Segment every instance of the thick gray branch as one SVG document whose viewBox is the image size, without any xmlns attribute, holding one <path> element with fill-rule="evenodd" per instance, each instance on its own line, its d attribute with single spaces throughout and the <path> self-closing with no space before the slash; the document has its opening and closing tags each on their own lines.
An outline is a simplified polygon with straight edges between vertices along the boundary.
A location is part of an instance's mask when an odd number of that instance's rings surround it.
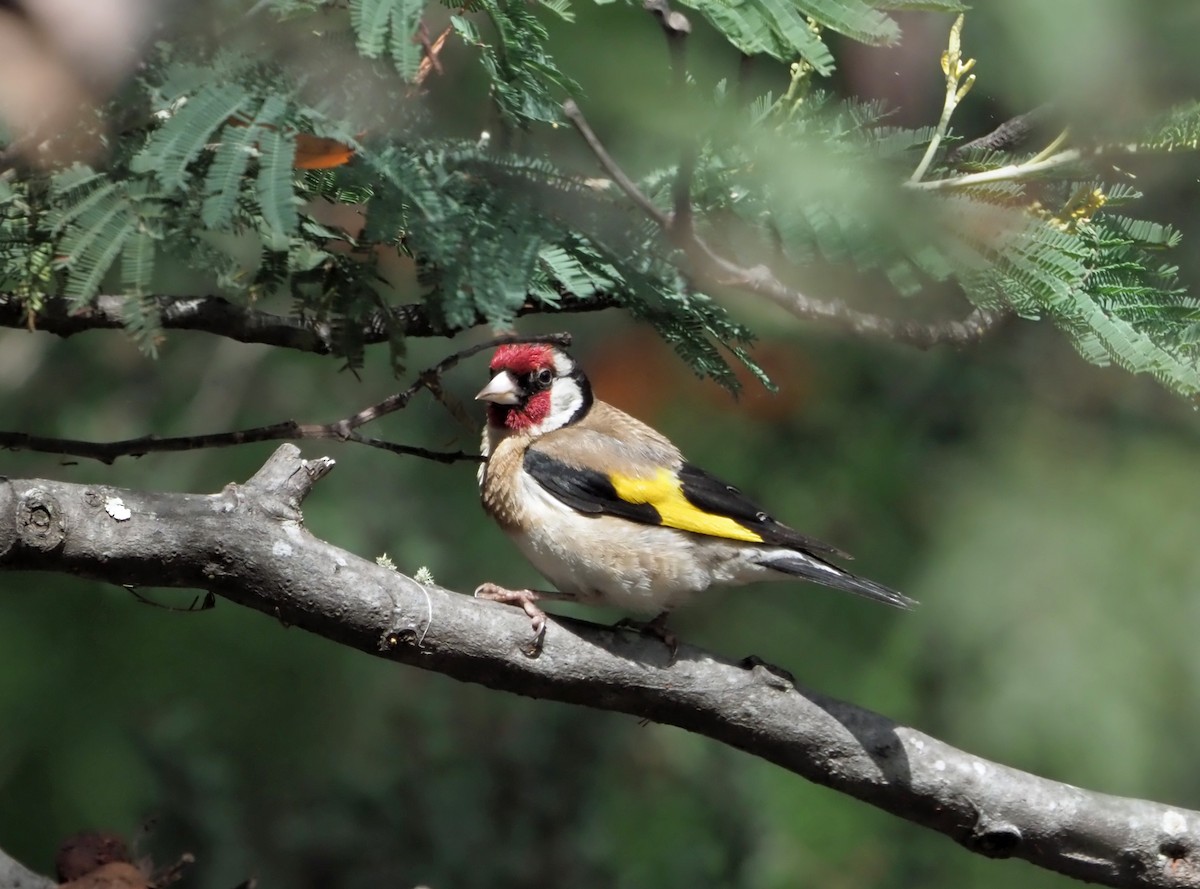
<svg viewBox="0 0 1200 889">
<path fill-rule="evenodd" d="M 210 496 L 154 493 L 36 480 L 0 481 L 0 568 L 67 572 L 117 584 L 141 584 L 205 589 L 294 625 L 377 656 L 510 692 L 628 713 L 703 734 L 946 835 L 981 855 L 1018 858 L 1073 877 L 1119 887 L 1200 886 L 1200 813 L 1149 802 L 1094 793 L 984 760 L 878 714 L 797 686 L 765 666 L 740 666 L 684 644 L 673 665 L 659 640 L 574 620 L 553 619 L 541 657 L 524 656 L 530 622 L 521 611 L 419 583 L 315 539 L 302 526 L 299 506 L 313 484 L 333 467 L 330 460 L 302 461 L 295 446 L 283 445 L 251 481 Z"/>
<path fill-rule="evenodd" d="M 0 849 L 0 889 L 52 889 L 57 885 L 54 880 L 34 873 Z"/>
</svg>

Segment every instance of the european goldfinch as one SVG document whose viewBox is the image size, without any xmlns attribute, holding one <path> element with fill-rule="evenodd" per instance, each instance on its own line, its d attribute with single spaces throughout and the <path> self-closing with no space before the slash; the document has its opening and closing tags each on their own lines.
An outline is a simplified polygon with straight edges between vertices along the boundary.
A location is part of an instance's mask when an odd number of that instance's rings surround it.
<svg viewBox="0 0 1200 889">
<path fill-rule="evenodd" d="M 826 556 L 849 558 L 845 553 L 777 522 L 734 487 L 687 462 L 668 438 L 622 411 L 595 398 L 587 378 L 569 354 L 549 344 L 521 344 L 498 347 L 490 363 L 491 379 L 475 398 L 488 402 L 479 479 L 483 507 L 558 591 L 509 590 L 487 582 L 476 589 L 475 596 L 521 606 L 531 619 L 538 649 L 545 633 L 546 614 L 535 604 L 542 598 L 608 605 L 633 613 L 659 615 L 650 623 L 669 641 L 662 624 L 669 612 L 710 587 L 800 578 L 904 608 L 916 603 L 900 593 L 831 564 Z"/>
</svg>

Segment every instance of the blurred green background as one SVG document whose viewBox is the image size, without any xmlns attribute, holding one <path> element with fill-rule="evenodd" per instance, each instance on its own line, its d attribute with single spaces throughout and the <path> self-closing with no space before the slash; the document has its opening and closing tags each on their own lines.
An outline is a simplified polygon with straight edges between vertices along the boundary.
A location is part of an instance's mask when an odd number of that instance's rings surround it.
<svg viewBox="0 0 1200 889">
<path fill-rule="evenodd" d="M 1200 734 L 1200 595 L 1197 418 L 1192 407 L 1148 381 L 1084 364 L 1058 333 L 1034 322 L 1014 321 L 977 348 L 923 352 L 812 328 L 748 299 L 731 308 L 764 335 L 756 352 L 781 387 L 777 395 L 749 389 L 739 401 L 693 378 L 651 332 L 614 313 L 522 321 L 522 333 L 571 329 L 600 395 L 669 433 L 693 460 L 756 495 L 781 519 L 856 554 L 856 569 L 921 600 L 908 615 L 815 587 L 776 584 L 712 595 L 673 621 L 681 638 L 733 658 L 752 653 L 792 670 L 802 684 L 870 707 L 986 758 L 1091 789 L 1200 808 L 1193 752 Z M 64 835 L 93 826 L 135 836 L 154 818 L 141 847 L 164 864 L 186 849 L 198 856 L 188 884 L 219 889 L 256 875 L 261 886 L 604 887 L 1064 887 L 1068 881 L 1018 862 L 985 861 L 935 835 L 705 739 L 631 718 L 504 695 L 367 658 L 222 601 L 210 612 L 181 614 L 144 606 L 122 590 L 53 575 L 3 573 L 0 588 L 0 847 L 44 873 Z M 383 354 L 371 355 L 360 376 L 339 372 L 336 361 L 173 332 L 154 363 L 116 332 L 71 338 L 0 332 L 0 428 L 99 440 L 216 431 L 286 419 L 323 421 L 346 415 L 398 388 Z M 980 82 L 956 121 L 971 136 L 1050 97 L 1099 126 L 1200 94 L 1200 71 L 1192 60 L 1200 13 L 1194 3 L 980 1 L 967 20 L 966 54 L 978 57 Z M 537 577 L 477 508 L 473 465 L 443 466 L 346 445 L 304 443 L 303 451 L 339 461 L 305 505 L 312 532 L 368 559 L 386 551 L 406 574 L 426 565 L 441 585 L 468 591 L 480 582 L 536 583 Z M 657 114 L 645 72 L 666 72 L 660 33 L 640 9 L 578 6 L 579 25 L 552 25 L 557 55 L 585 87 L 591 122 L 632 167 L 653 162 Z M 107 467 L 31 454 L 5 453 L 4 475 L 204 493 L 249 476 L 274 448 L 264 445 L 202 453 L 152 455 Z M 907 122 L 932 121 L 941 102 L 937 61 L 949 19 L 907 15 L 905 47 L 875 51 L 840 43 L 838 89 L 890 96 Z M 1194 293 L 1199 289 L 1195 160 L 1149 160 L 1135 170 L 1157 218 L 1177 220 L 1189 238 L 1177 258 Z M 390 439 L 442 448 L 474 447 L 478 437 L 425 398 L 375 430 Z M 474 60 L 451 52 L 433 97 L 471 96 Z M 446 379 L 452 393 L 468 401 L 486 375 L 482 356 Z M 468 342 L 412 342 L 409 367 L 423 367 Z M 448 120 L 467 131 L 486 125 L 485 105 L 461 100 Z M 714 40 L 697 76 L 724 76 L 732 57 Z M 192 594 L 160 590 L 159 601 L 186 606 Z"/>
</svg>

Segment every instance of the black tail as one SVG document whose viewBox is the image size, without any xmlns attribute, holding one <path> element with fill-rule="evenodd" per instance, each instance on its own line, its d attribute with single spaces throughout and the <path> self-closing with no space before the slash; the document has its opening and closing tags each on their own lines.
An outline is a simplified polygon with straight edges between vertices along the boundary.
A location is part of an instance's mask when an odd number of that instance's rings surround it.
<svg viewBox="0 0 1200 889">
<path fill-rule="evenodd" d="M 849 592 L 899 608 L 910 608 L 918 604 L 916 600 L 871 580 L 854 575 L 817 557 L 802 552 L 785 550 L 774 553 L 764 554 L 759 560 L 760 564 L 777 571 L 833 588 Z"/>
</svg>

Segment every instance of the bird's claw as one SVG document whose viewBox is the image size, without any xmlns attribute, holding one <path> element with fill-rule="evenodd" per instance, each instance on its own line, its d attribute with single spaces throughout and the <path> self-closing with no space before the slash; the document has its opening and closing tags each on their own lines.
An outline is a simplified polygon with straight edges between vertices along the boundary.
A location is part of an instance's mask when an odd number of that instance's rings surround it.
<svg viewBox="0 0 1200 889">
<path fill-rule="evenodd" d="M 522 651 L 527 657 L 534 658 L 539 656 L 543 648 L 547 623 L 547 615 L 536 603 L 537 594 L 528 589 L 510 590 L 493 583 L 487 582 L 477 587 L 473 597 L 521 607 L 530 620 L 534 638 Z"/>
<path fill-rule="evenodd" d="M 523 609 L 530 618 L 532 628 L 534 635 L 533 640 L 523 649 L 523 653 L 530 658 L 537 658 L 542 651 L 546 632 L 547 618 L 545 613 L 530 600 L 523 603 Z"/>
<path fill-rule="evenodd" d="M 666 620 L 669 613 L 664 611 L 649 621 L 639 621 L 624 617 L 612 626 L 617 629 L 630 629 L 657 638 L 668 648 L 670 665 L 675 664 L 679 642 L 678 637 L 666 627 Z"/>
</svg>

